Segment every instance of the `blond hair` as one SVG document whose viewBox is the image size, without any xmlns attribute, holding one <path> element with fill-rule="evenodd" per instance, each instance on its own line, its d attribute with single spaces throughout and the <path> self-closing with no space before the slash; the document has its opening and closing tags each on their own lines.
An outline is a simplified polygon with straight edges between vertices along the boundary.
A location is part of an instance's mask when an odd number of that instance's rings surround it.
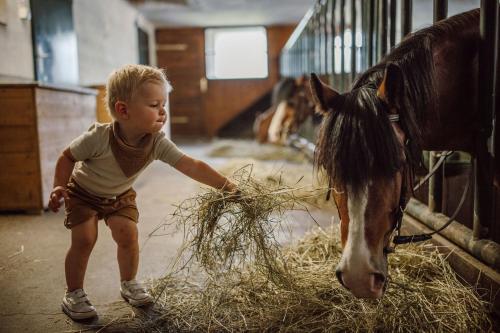
<svg viewBox="0 0 500 333">
<path fill-rule="evenodd" d="M 115 105 L 117 101 L 129 102 L 134 95 L 144 83 L 153 81 L 163 84 L 169 93 L 171 89 L 171 87 L 163 70 L 152 66 L 140 65 L 135 64 L 133 65 L 127 65 L 112 72 L 108 79 L 106 87 L 106 94 L 105 98 L 108 111 L 112 118 L 116 119 L 115 114 Z"/>
</svg>

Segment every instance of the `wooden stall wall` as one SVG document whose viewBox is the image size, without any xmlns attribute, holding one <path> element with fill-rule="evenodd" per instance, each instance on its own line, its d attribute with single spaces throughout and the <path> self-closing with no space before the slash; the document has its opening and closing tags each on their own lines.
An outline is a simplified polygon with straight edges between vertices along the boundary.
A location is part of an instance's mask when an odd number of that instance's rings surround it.
<svg viewBox="0 0 500 333">
<path fill-rule="evenodd" d="M 173 91 L 170 95 L 170 120 L 172 137 L 175 138 L 181 136 L 198 136 L 204 134 L 204 124 L 202 104 L 202 95 L 200 89 L 200 82 L 205 76 L 204 45 L 204 31 L 200 28 L 176 28 L 174 29 L 161 29 L 156 32 L 156 36 L 157 46 L 156 46 L 158 66 L 165 69 L 169 80 L 173 87 Z"/>
<path fill-rule="evenodd" d="M 47 204 L 53 184 L 55 165 L 58 157 L 73 139 L 85 131 L 95 120 L 96 99 L 94 90 L 77 88 L 71 89 L 58 88 L 34 84 L 0 85 L 0 188 L 5 190 L 0 192 L 0 211 L 19 210 L 34 212 L 40 212 Z"/>
<path fill-rule="evenodd" d="M 215 136 L 219 129 L 270 90 L 279 79 L 279 54 L 295 26 L 275 26 L 267 27 L 269 76 L 263 79 L 206 80 L 205 67 L 204 40 L 204 30 L 199 28 L 161 29 L 156 32 L 158 66 L 166 69 L 174 90 L 170 96 L 172 138 L 190 136 Z M 201 88 L 206 84 L 206 89 Z"/>
<path fill-rule="evenodd" d="M 268 44 L 268 77 L 264 79 L 216 80 L 208 80 L 208 89 L 204 99 L 204 108 L 206 120 L 206 130 L 208 135 L 212 136 L 216 135 L 217 131 L 242 111 L 247 108 L 270 90 L 279 81 L 279 58 L 280 52 L 296 26 L 273 26 L 267 28 Z"/>
</svg>

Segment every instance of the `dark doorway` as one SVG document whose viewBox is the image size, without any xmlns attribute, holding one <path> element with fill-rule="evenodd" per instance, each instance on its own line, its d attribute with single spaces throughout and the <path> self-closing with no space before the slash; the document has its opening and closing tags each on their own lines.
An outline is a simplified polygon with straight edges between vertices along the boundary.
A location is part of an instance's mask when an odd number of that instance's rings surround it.
<svg viewBox="0 0 500 333">
<path fill-rule="evenodd" d="M 149 38 L 148 34 L 144 30 L 139 27 L 137 27 L 138 36 L 139 56 L 139 64 L 148 65 L 150 64 L 149 57 Z"/>
</svg>

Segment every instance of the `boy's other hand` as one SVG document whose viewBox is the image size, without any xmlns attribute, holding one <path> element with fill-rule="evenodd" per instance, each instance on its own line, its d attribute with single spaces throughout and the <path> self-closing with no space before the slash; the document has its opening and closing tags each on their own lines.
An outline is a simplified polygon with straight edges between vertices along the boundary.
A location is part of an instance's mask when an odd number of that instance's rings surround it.
<svg viewBox="0 0 500 333">
<path fill-rule="evenodd" d="M 53 212 L 58 212 L 62 204 L 61 199 L 69 199 L 69 197 L 67 193 L 65 188 L 62 186 L 55 186 L 51 193 L 49 201 L 48 206 Z"/>
</svg>

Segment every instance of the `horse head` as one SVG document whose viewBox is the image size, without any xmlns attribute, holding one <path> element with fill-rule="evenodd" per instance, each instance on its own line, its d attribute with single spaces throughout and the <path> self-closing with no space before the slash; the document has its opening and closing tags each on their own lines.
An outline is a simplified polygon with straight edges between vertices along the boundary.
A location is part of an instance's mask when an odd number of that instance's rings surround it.
<svg viewBox="0 0 500 333">
<path fill-rule="evenodd" d="M 289 135 L 298 132 L 300 127 L 308 118 L 314 114 L 314 104 L 310 90 L 308 86 L 308 79 L 304 76 L 300 76 L 294 79 L 287 79 L 288 85 L 281 84 L 276 95 L 281 96 L 282 100 L 276 105 L 276 109 L 268 129 L 268 138 L 270 142 L 284 144 Z M 287 88 L 286 93 L 282 92 Z M 276 97 L 272 100 L 278 100 Z"/>
<path fill-rule="evenodd" d="M 378 298 L 382 296 L 387 286 L 387 258 L 393 233 L 402 216 L 402 209 L 406 204 L 408 165 L 407 156 L 404 142 L 408 139 L 397 117 L 402 117 L 399 96 L 404 83 L 402 73 L 396 65 L 389 64 L 371 84 L 355 85 L 351 91 L 341 94 L 323 83 L 315 74 L 311 74 L 311 89 L 317 111 L 323 115 L 323 121 L 316 149 L 316 167 L 321 167 L 326 171 L 330 184 L 330 189 L 339 213 L 342 248 L 342 255 L 336 270 L 337 279 L 356 296 L 366 298 Z"/>
</svg>

